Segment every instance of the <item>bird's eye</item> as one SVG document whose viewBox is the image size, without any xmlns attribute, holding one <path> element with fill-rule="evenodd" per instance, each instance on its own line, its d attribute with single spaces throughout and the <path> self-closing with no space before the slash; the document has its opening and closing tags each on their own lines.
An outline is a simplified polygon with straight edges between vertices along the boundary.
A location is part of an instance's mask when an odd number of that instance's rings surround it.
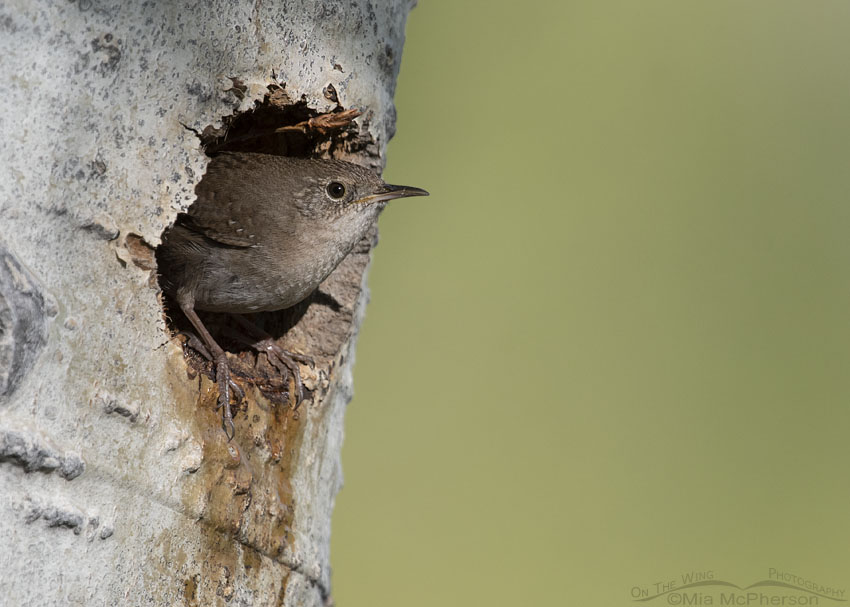
<svg viewBox="0 0 850 607">
<path fill-rule="evenodd" d="M 337 200 L 342 199 L 346 192 L 345 186 L 341 183 L 335 181 L 328 184 L 327 188 L 327 192 L 329 196 L 333 199 Z"/>
</svg>

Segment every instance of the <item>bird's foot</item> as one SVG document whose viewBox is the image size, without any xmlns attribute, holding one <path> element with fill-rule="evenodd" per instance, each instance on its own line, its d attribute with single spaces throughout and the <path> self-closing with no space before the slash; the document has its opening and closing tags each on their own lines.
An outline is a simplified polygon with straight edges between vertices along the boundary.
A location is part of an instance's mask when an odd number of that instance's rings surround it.
<svg viewBox="0 0 850 607">
<path fill-rule="evenodd" d="M 303 385 L 298 362 L 306 365 L 313 369 L 315 368 L 315 363 L 311 357 L 291 352 L 284 349 L 267 333 L 237 313 L 231 315 L 250 337 L 244 334 L 236 334 L 235 337 L 244 343 L 248 344 L 257 351 L 265 353 L 270 364 L 278 370 L 284 377 L 292 376 L 294 384 L 294 401 L 293 410 L 297 410 L 303 399 Z"/>
<path fill-rule="evenodd" d="M 270 337 L 266 337 L 252 343 L 252 346 L 259 351 L 265 353 L 270 363 L 279 371 L 286 376 L 289 375 L 293 378 L 295 396 L 293 410 L 297 410 L 303 399 L 303 386 L 298 361 L 314 369 L 315 363 L 310 357 L 285 350 L 280 346 Z"/>
<path fill-rule="evenodd" d="M 229 441 L 233 439 L 235 434 L 235 430 L 230 402 L 232 392 L 235 397 L 238 404 L 245 396 L 244 391 L 232 378 L 228 361 L 223 351 L 215 360 L 216 372 L 216 380 L 219 390 L 218 404 L 217 409 L 223 409 L 222 427 Z"/>
<path fill-rule="evenodd" d="M 216 370 L 216 380 L 219 391 L 218 405 L 215 409 L 223 409 L 223 417 L 222 426 L 229 441 L 235 436 L 235 430 L 230 403 L 231 392 L 236 398 L 236 402 L 240 402 L 244 397 L 244 391 L 232 378 L 229 363 L 223 350 L 218 356 L 213 357 L 200 339 L 193 333 L 188 330 L 183 332 L 187 339 L 186 344 L 208 360 L 214 362 Z"/>
</svg>

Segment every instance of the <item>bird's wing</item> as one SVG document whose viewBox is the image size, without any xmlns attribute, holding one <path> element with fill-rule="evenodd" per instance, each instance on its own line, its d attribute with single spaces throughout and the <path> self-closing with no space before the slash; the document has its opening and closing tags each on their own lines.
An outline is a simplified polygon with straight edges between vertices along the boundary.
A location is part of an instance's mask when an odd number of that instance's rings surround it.
<svg viewBox="0 0 850 607">
<path fill-rule="evenodd" d="M 243 228 L 241 232 L 236 232 L 236 223 L 232 226 L 234 229 L 232 233 L 225 230 L 221 230 L 217 223 L 214 226 L 206 225 L 203 220 L 203 213 L 200 218 L 194 214 L 183 214 L 178 219 L 178 223 L 189 230 L 202 235 L 207 238 L 215 241 L 220 244 L 232 247 L 245 248 L 253 246 L 256 244 L 247 231 Z"/>
<path fill-rule="evenodd" d="M 257 217 L 256 206 L 259 201 L 255 190 L 256 182 L 252 181 L 251 175 L 256 169 L 249 156 L 236 153 L 227 153 L 213 158 L 209 164 L 205 176 L 196 187 L 196 201 L 181 218 L 181 223 L 187 228 L 219 243 L 233 247 L 250 247 L 256 245 L 257 222 L 262 220 Z"/>
</svg>

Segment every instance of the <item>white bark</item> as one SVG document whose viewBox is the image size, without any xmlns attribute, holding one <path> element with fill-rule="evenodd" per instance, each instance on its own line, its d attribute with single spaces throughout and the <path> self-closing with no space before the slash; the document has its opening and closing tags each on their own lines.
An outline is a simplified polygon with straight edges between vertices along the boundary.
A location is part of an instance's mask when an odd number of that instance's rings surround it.
<svg viewBox="0 0 850 607">
<path fill-rule="evenodd" d="M 330 601 L 329 547 L 331 506 L 342 481 L 339 461 L 343 411 L 350 397 L 353 342 L 364 310 L 368 245 L 351 255 L 322 288 L 340 303 L 338 309 L 314 303 L 285 338 L 287 346 L 317 358 L 317 371 L 303 370 L 314 397 L 295 414 L 249 390 L 248 411 L 236 415 L 237 438 L 228 445 L 215 408 L 216 388 L 204 374 L 190 379 L 180 344 L 167 333 L 152 271 L 152 251 L 165 227 L 190 204 L 207 160 L 194 133 L 230 114 L 250 109 L 272 84 L 285 85 L 286 94 L 323 113 L 336 106 L 322 92 L 331 83 L 343 108 L 361 108 L 360 138 L 369 144 L 358 160 L 381 167 L 384 147 L 395 126 L 392 98 L 410 0 L 328 0 L 121 2 L 114 0 L 5 0 L 0 6 L 0 313 L 0 597 L 3 605 L 321 605 Z M 232 77 L 248 87 L 243 96 L 234 91 Z"/>
</svg>

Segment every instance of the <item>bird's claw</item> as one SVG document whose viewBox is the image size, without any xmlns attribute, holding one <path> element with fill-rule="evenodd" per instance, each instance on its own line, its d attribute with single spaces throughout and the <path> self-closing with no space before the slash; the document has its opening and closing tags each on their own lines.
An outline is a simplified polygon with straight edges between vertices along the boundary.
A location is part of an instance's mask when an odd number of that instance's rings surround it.
<svg viewBox="0 0 850 607">
<path fill-rule="evenodd" d="M 257 344 L 266 354 L 270 363 L 282 373 L 289 373 L 293 378 L 295 386 L 295 402 L 292 410 L 297 410 L 303 399 L 303 385 L 299 366 L 296 361 L 302 362 L 313 368 L 315 364 L 312 358 L 284 350 L 271 339 L 265 339 Z"/>
<path fill-rule="evenodd" d="M 293 360 L 310 367 L 311 371 L 315 369 L 315 362 L 313 358 L 307 355 L 286 351 L 284 349 L 284 352 Z"/>
<path fill-rule="evenodd" d="M 225 415 L 222 422 L 222 428 L 229 443 L 235 436 L 235 427 L 232 418 L 228 416 L 230 412 L 228 404 L 225 410 Z"/>
<path fill-rule="evenodd" d="M 223 409 L 222 427 L 229 441 L 233 439 L 235 435 L 235 430 L 230 402 L 231 395 L 231 391 L 236 398 L 236 402 L 240 402 L 245 396 L 243 389 L 232 379 L 228 362 L 224 353 L 218 357 L 216 364 L 216 379 L 219 390 L 218 404 L 217 409 Z"/>
<path fill-rule="evenodd" d="M 259 352 L 266 352 L 269 363 L 285 376 L 290 373 L 293 378 L 295 386 L 295 402 L 292 410 L 297 410 L 303 399 L 303 385 L 299 367 L 296 361 L 309 366 L 311 369 L 315 369 L 315 362 L 311 357 L 284 350 L 273 338 L 240 315 L 232 314 L 233 318 L 242 326 L 245 331 L 253 335 L 253 339 L 243 335 L 236 336 Z"/>
</svg>

